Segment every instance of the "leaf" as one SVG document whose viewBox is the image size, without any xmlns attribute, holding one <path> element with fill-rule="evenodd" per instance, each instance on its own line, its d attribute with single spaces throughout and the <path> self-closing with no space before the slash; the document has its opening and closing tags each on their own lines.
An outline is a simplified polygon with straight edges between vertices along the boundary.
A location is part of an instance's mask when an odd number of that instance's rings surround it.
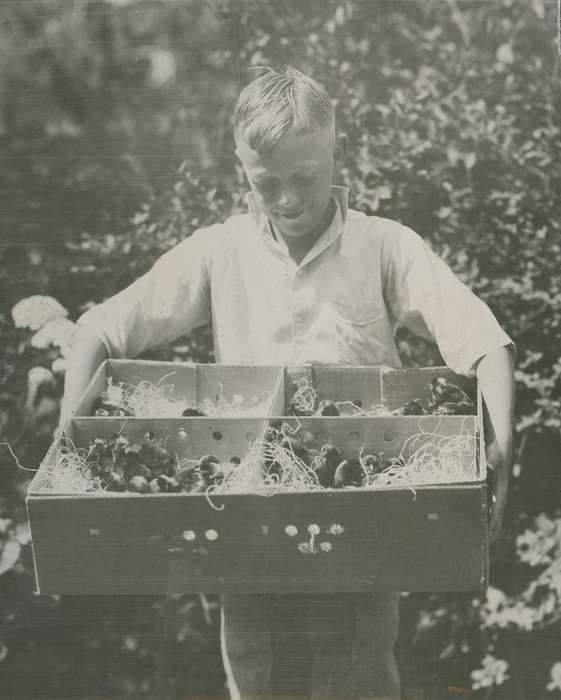
<svg viewBox="0 0 561 700">
<path fill-rule="evenodd" d="M 0 555 L 0 576 L 12 569 L 19 559 L 21 548 L 20 543 L 15 540 L 8 540 L 4 546 Z"/>
</svg>

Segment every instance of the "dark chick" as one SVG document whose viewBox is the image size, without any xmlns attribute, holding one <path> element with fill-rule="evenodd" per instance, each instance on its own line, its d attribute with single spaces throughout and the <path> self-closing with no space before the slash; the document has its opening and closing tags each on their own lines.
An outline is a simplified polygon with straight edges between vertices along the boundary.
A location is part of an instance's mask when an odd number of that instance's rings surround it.
<svg viewBox="0 0 561 700">
<path fill-rule="evenodd" d="M 179 485 L 180 490 L 188 492 L 192 490 L 193 486 L 200 480 L 200 476 L 194 465 L 190 465 L 181 468 L 175 473 L 175 478 Z"/>
<path fill-rule="evenodd" d="M 221 469 L 219 460 L 213 455 L 206 455 L 199 460 L 196 466 L 196 470 L 200 477 L 200 486 L 204 485 L 205 488 L 211 485 L 219 483 L 223 477 L 223 470 Z"/>
<path fill-rule="evenodd" d="M 470 415 L 474 414 L 474 405 L 470 402 L 462 402 L 458 403 L 448 402 L 444 402 L 436 406 L 432 411 L 432 415 Z"/>
<path fill-rule="evenodd" d="M 473 408 L 473 403 L 467 394 L 458 386 L 450 382 L 443 377 L 438 377 L 431 380 L 430 384 L 431 396 L 431 406 L 434 408 L 443 403 L 470 404 Z"/>
<path fill-rule="evenodd" d="M 402 468 L 406 465 L 404 459 L 400 457 L 394 458 L 387 458 L 382 461 L 380 471 L 385 471 L 391 469 L 397 469 Z"/>
<path fill-rule="evenodd" d="M 382 461 L 379 455 L 372 454 L 368 454 L 362 458 L 362 462 L 365 472 L 367 479 L 371 479 L 383 469 L 382 465 Z"/>
<path fill-rule="evenodd" d="M 334 480 L 334 488 L 342 488 L 350 486 L 355 487 L 359 487 L 363 485 L 366 475 L 362 465 L 358 459 L 348 459 L 340 463 L 335 471 Z"/>
<path fill-rule="evenodd" d="M 181 413 L 182 417 L 204 417 L 206 414 L 202 411 L 199 409 L 192 407 L 188 407 Z"/>
<path fill-rule="evenodd" d="M 341 461 L 341 455 L 337 447 L 330 444 L 324 444 L 321 448 L 320 455 L 315 467 L 315 471 L 319 484 L 325 488 L 332 488 L 334 485 L 334 478 L 336 470 Z"/>
<path fill-rule="evenodd" d="M 123 469 L 119 467 L 115 467 L 114 469 L 110 471 L 106 478 L 107 489 L 111 491 L 125 491 L 127 487 L 127 483 Z"/>
<path fill-rule="evenodd" d="M 319 404 L 316 414 L 320 416 L 339 416 L 340 414 L 339 410 L 337 406 L 334 401 L 328 400 L 322 400 Z"/>
<path fill-rule="evenodd" d="M 113 461 L 117 464 L 122 464 L 126 462 L 126 452 L 129 446 L 129 440 L 124 436 L 116 433 L 109 439 L 109 446 L 111 450 Z"/>
<path fill-rule="evenodd" d="M 139 456 L 141 462 L 147 466 L 151 471 L 154 477 L 158 476 L 162 474 L 172 475 L 174 470 L 173 467 L 173 459 L 167 450 L 153 442 L 145 442 L 142 446 Z"/>
<path fill-rule="evenodd" d="M 159 491 L 163 493 L 169 493 L 176 492 L 179 488 L 179 483 L 176 478 L 172 477 L 162 474 L 155 478 L 159 488 Z M 153 483 L 151 480 L 149 485 Z"/>
<path fill-rule="evenodd" d="M 94 402 L 92 407 L 93 415 L 105 417 L 110 416 L 132 416 L 132 413 L 119 403 L 99 396 Z"/>
<path fill-rule="evenodd" d="M 416 398 L 411 400 L 404 404 L 404 406 L 398 409 L 394 413 L 397 415 L 425 415 L 427 411 L 420 399 Z"/>
<path fill-rule="evenodd" d="M 88 448 L 88 452 L 86 458 L 88 462 L 93 461 L 102 457 L 110 456 L 110 451 L 109 446 L 107 440 L 100 438 L 94 438 L 90 440 Z"/>
<path fill-rule="evenodd" d="M 306 464 L 310 465 L 312 458 L 310 451 L 296 438 L 292 436 L 284 436 L 280 443 L 280 446 L 289 452 L 292 453 Z"/>
<path fill-rule="evenodd" d="M 306 416 L 314 416 L 314 410 L 308 409 L 303 408 L 303 406 L 296 402 L 292 402 L 289 404 L 288 413 L 289 415 L 305 417 Z"/>
</svg>

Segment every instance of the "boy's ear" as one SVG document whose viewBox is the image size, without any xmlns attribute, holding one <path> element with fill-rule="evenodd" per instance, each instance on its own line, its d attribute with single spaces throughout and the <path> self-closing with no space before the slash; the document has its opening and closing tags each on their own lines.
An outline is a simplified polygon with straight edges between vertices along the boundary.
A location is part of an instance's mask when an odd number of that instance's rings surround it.
<svg viewBox="0 0 561 700">
<path fill-rule="evenodd" d="M 346 159 L 348 152 L 349 144 L 349 140 L 348 135 L 344 132 L 337 132 L 336 137 L 334 151 L 334 159 L 339 165 L 343 163 Z"/>
</svg>

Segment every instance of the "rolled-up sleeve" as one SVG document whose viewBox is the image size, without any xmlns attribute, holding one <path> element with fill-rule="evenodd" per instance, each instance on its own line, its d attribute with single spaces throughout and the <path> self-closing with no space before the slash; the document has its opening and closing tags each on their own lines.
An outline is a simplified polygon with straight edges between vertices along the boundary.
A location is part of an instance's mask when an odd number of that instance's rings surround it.
<svg viewBox="0 0 561 700">
<path fill-rule="evenodd" d="M 196 231 L 188 238 L 160 257 L 149 271 L 121 292 L 89 310 L 78 319 L 78 325 L 89 327 L 102 341 L 110 357 L 121 358 L 133 358 L 146 351 L 158 347 L 203 324 L 210 319 L 210 285 L 208 272 L 210 251 L 209 238 L 210 228 Z"/>
<path fill-rule="evenodd" d="M 382 259 L 385 275 L 384 295 L 390 311 L 396 320 L 418 335 L 436 343 L 445 362 L 456 373 L 473 377 L 475 363 L 490 352 L 504 346 L 514 347 L 512 340 L 504 331 L 487 305 L 472 293 L 468 287 L 457 278 L 444 261 L 434 254 L 420 236 L 407 227 L 396 225 L 384 238 Z"/>
</svg>

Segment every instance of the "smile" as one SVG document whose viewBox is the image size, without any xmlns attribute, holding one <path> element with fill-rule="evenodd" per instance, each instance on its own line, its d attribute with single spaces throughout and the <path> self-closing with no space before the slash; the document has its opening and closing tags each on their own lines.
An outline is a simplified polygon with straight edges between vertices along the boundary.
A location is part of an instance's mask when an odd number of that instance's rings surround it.
<svg viewBox="0 0 561 700">
<path fill-rule="evenodd" d="M 308 207 L 308 205 L 307 205 L 301 209 L 292 211 L 286 212 L 279 211 L 278 214 L 284 218 L 290 219 L 294 219 L 300 216 Z"/>
</svg>

